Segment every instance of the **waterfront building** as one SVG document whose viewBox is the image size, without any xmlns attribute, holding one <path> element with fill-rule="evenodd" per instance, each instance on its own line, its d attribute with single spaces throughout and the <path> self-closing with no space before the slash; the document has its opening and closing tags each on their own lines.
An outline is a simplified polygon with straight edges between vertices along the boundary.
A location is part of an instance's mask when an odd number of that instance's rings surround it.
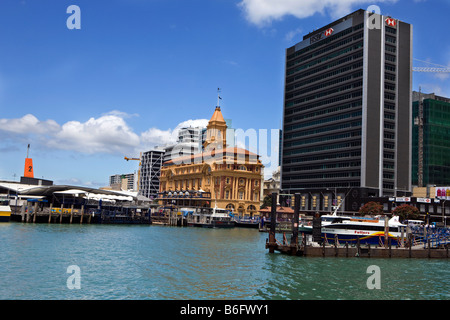
<svg viewBox="0 0 450 320">
<path fill-rule="evenodd" d="M 179 130 L 177 142 L 174 144 L 164 147 L 165 151 L 164 160 L 162 161 L 166 162 L 178 157 L 182 156 L 191 155 L 201 152 L 203 147 L 204 138 L 206 134 L 206 127 L 197 126 L 199 127 L 190 127 L 182 128 Z"/>
<path fill-rule="evenodd" d="M 340 200 L 348 195 L 354 199 L 370 196 L 388 196 L 411 191 L 411 159 L 412 47 L 412 25 L 393 18 L 359 10 L 304 36 L 302 41 L 286 50 L 285 85 L 283 119 L 283 143 L 281 171 L 281 188 L 284 193 L 303 192 L 306 204 L 311 204 L 311 210 L 328 210 Z M 352 200 L 346 206 L 347 210 L 359 209 L 360 203 Z"/>
<path fill-rule="evenodd" d="M 444 97 L 438 96 L 433 93 L 429 94 L 425 94 L 417 92 L 413 92 L 413 111 L 412 152 L 412 184 L 421 187 L 432 186 L 450 186 L 450 99 Z M 422 100 L 423 112 L 422 124 L 423 130 L 422 165 L 422 179 L 421 186 L 419 184 L 419 101 Z"/>
<path fill-rule="evenodd" d="M 161 149 L 155 149 L 145 152 L 143 152 L 141 156 L 140 165 L 139 190 L 139 194 L 147 198 L 152 199 L 157 198 L 159 190 L 160 184 L 160 175 L 164 157 L 165 150 Z"/>
<path fill-rule="evenodd" d="M 201 206 L 226 208 L 241 216 L 252 216 L 257 215 L 260 207 L 260 192 L 263 179 L 263 166 L 258 155 L 247 150 L 227 145 L 227 126 L 222 114 L 220 107 L 216 107 L 207 127 L 206 136 L 203 145 L 203 152 L 191 155 L 176 158 L 166 162 L 161 170 L 159 198 L 163 204 L 171 204 L 179 206 Z"/>
<path fill-rule="evenodd" d="M 280 169 L 278 166 L 278 169 L 273 172 L 271 177 L 265 180 L 264 179 L 263 188 L 263 198 L 267 196 L 269 196 L 270 197 L 272 193 L 276 193 L 279 194 L 280 190 Z"/>
<path fill-rule="evenodd" d="M 127 174 L 119 174 L 111 175 L 109 179 L 109 185 L 112 189 L 117 190 L 137 190 L 137 184 L 138 180 L 137 175 L 136 173 L 131 173 Z"/>
</svg>

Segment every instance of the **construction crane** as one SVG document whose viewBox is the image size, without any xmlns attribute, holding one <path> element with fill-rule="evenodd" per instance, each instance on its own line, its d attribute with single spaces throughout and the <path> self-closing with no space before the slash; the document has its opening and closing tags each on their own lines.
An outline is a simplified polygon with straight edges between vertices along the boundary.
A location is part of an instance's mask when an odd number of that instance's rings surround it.
<svg viewBox="0 0 450 320">
<path fill-rule="evenodd" d="M 441 73 L 450 73 L 450 67 L 432 63 L 430 62 L 417 59 L 413 59 L 427 64 L 433 65 L 433 67 L 414 67 L 411 69 L 415 72 L 422 72 Z"/>
<path fill-rule="evenodd" d="M 139 158 L 130 157 L 126 157 L 125 155 L 124 160 L 128 161 L 132 160 L 137 161 L 139 161 L 138 178 L 137 185 L 137 189 L 139 192 L 140 186 L 140 175 L 141 165 L 142 151 Z"/>
</svg>

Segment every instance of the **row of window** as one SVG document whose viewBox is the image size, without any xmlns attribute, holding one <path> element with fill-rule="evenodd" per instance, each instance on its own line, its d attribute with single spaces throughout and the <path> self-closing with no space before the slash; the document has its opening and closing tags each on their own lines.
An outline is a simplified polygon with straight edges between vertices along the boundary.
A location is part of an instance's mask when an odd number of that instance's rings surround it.
<svg viewBox="0 0 450 320">
<path fill-rule="evenodd" d="M 317 51 L 305 56 L 302 56 L 301 59 L 297 59 L 293 61 L 288 62 L 286 66 L 288 68 L 298 64 L 306 61 L 312 58 L 333 50 L 343 46 L 359 39 L 363 38 L 363 33 L 361 32 L 356 35 L 352 36 L 349 37 L 341 41 Z"/>
<path fill-rule="evenodd" d="M 324 82 L 315 86 L 309 87 L 305 89 L 289 94 L 286 95 L 286 99 L 291 99 L 297 96 L 305 94 L 309 92 L 311 92 L 338 84 L 347 81 L 354 79 L 361 78 L 362 76 L 362 72 L 356 72 L 358 73 L 351 74 L 338 78 L 332 80 L 327 82 Z"/>
<path fill-rule="evenodd" d="M 361 157 L 361 153 L 360 149 L 355 151 L 349 152 L 332 153 L 321 155 L 316 155 L 305 157 L 287 158 L 283 159 L 283 164 L 301 163 L 304 162 L 325 161 L 338 159 L 351 158 L 359 158 Z"/>
<path fill-rule="evenodd" d="M 291 91 L 299 88 L 303 86 L 327 79 L 328 79 L 343 73 L 346 73 L 354 69 L 359 68 L 361 67 L 361 63 L 357 63 L 355 64 L 346 66 L 318 76 L 299 82 L 298 82 L 294 85 L 290 85 L 285 88 L 286 92 L 290 92 Z M 362 71 L 359 71 L 352 76 L 356 77 L 362 75 Z"/>
<path fill-rule="evenodd" d="M 335 58 L 339 56 L 343 55 L 358 49 L 362 46 L 362 42 L 360 42 L 356 44 L 332 53 L 328 55 L 309 62 L 309 63 L 302 65 L 292 69 L 287 70 L 287 75 L 291 75 L 292 74 L 314 66 Z"/>
<path fill-rule="evenodd" d="M 341 102 L 339 101 L 348 100 L 353 98 L 357 98 L 362 96 L 362 90 L 358 90 L 354 92 L 346 94 L 342 94 L 338 96 L 320 101 L 313 104 L 308 104 L 309 108 L 307 109 L 312 109 L 318 107 L 319 107 L 330 104 L 335 104 Z M 288 108 L 294 106 L 295 108 L 292 113 L 296 113 L 302 111 L 297 105 L 296 107 L 297 104 L 304 103 L 306 99 L 298 99 L 298 100 L 290 102 L 286 104 L 286 108 Z M 362 81 L 358 84 L 362 85 Z"/>
<path fill-rule="evenodd" d="M 360 131 L 357 131 L 353 132 L 348 132 L 339 134 L 322 136 L 317 138 L 307 139 L 291 142 L 284 143 L 284 148 L 286 148 L 308 144 L 312 144 L 316 143 L 325 142 L 336 140 L 347 139 L 349 138 L 361 136 L 361 132 Z"/>
<path fill-rule="evenodd" d="M 348 56 L 338 60 L 336 60 L 328 64 L 325 64 L 309 70 L 307 70 L 296 75 L 288 78 L 287 79 L 286 83 L 290 83 L 297 80 L 303 79 L 307 77 L 333 68 L 354 60 L 356 60 L 363 57 L 363 53 L 361 49 L 360 52 Z M 360 61 L 360 65 L 362 68 L 363 64 L 362 61 Z"/>
<path fill-rule="evenodd" d="M 288 56 L 287 59 L 290 60 L 308 52 L 308 51 L 312 51 L 319 47 L 328 45 L 329 43 L 341 38 L 355 31 L 362 29 L 364 26 L 364 24 L 360 24 L 358 25 L 344 30 L 340 32 L 330 36 L 323 40 L 302 49 Z"/>
<path fill-rule="evenodd" d="M 289 117 L 285 119 L 285 123 L 290 123 L 296 121 L 312 118 L 320 116 L 327 114 L 333 113 L 349 109 L 360 107 L 362 106 L 362 102 L 361 101 L 357 101 L 357 102 L 350 103 L 339 106 L 327 108 L 310 113 L 302 115 L 292 116 L 294 117 Z"/>
<path fill-rule="evenodd" d="M 326 179 L 347 178 L 351 178 L 360 177 L 361 175 L 360 171 L 355 171 L 353 172 L 343 172 L 333 173 L 315 174 L 305 175 L 287 176 L 283 178 L 283 181 L 300 180 L 305 180 L 322 179 Z"/>
<path fill-rule="evenodd" d="M 331 122 L 340 121 L 345 119 L 354 118 L 362 116 L 362 111 L 357 111 L 351 113 L 341 114 L 316 120 L 302 123 L 294 125 L 286 126 L 285 129 L 286 131 L 290 131 L 316 125 L 322 125 Z"/>
<path fill-rule="evenodd" d="M 289 168 L 285 168 L 283 171 L 284 174 L 287 174 L 291 172 L 300 172 L 307 171 L 326 170 L 334 169 L 351 168 L 357 168 L 361 166 L 361 162 L 359 161 L 355 161 L 353 162 L 345 162 L 339 163 L 323 164 L 317 165 L 301 166 Z"/>
<path fill-rule="evenodd" d="M 286 156 L 298 154 L 301 154 L 317 152 L 328 151 L 338 149 L 350 148 L 359 147 L 361 146 L 361 141 L 359 140 L 360 141 L 347 142 L 331 144 L 332 145 L 323 145 L 314 147 L 297 149 L 290 151 L 285 151 L 284 154 Z"/>
<path fill-rule="evenodd" d="M 329 126 L 325 126 L 318 128 L 310 130 L 293 133 L 287 134 L 284 137 L 287 142 L 289 139 L 293 139 L 310 135 L 318 134 L 323 133 L 351 128 L 356 128 L 361 127 L 362 123 L 361 121 L 355 121 L 351 122 L 348 122 Z"/>
<path fill-rule="evenodd" d="M 283 189 L 287 190 L 288 189 L 305 189 L 334 188 L 341 188 L 360 187 L 360 180 L 354 181 L 342 180 L 344 181 L 334 182 L 329 182 L 307 183 L 297 183 L 287 184 L 283 183 L 282 188 Z"/>
</svg>

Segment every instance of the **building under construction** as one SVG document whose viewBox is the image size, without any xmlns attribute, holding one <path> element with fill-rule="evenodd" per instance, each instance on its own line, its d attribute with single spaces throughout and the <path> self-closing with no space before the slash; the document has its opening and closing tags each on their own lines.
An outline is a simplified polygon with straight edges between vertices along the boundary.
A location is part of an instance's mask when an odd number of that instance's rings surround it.
<svg viewBox="0 0 450 320">
<path fill-rule="evenodd" d="M 450 186 L 450 98 L 438 96 L 433 93 L 427 94 L 417 92 L 413 92 L 413 115 L 414 123 L 412 133 L 412 184 L 421 187 L 426 187 L 427 185 L 440 186 Z"/>
</svg>

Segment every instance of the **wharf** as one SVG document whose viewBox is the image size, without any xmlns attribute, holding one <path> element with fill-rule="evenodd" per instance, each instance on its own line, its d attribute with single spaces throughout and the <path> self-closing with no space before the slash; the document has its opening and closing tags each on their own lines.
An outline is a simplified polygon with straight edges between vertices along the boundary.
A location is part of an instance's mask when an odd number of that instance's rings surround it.
<svg viewBox="0 0 450 320">
<path fill-rule="evenodd" d="M 78 210 L 72 206 L 65 209 L 63 205 L 60 207 L 53 207 L 53 206 L 41 208 L 36 205 L 24 206 L 16 208 L 12 211 L 10 221 L 30 223 L 48 223 L 89 224 L 93 223 L 96 224 L 151 224 L 151 218 L 148 212 L 143 212 L 142 209 L 135 207 L 124 207 L 109 209 L 90 208 L 83 205 Z M 140 213 L 137 209 L 141 209 Z"/>
<path fill-rule="evenodd" d="M 323 240 L 321 244 L 312 241 L 308 242 L 307 235 L 303 234 L 302 241 L 299 243 L 299 230 L 298 226 L 300 195 L 296 194 L 293 222 L 291 224 L 291 229 L 292 235 L 289 242 L 286 236 L 286 232 L 283 232 L 283 239 L 281 242 L 276 239 L 276 223 L 270 225 L 269 237 L 266 241 L 265 249 L 269 249 L 269 253 L 278 252 L 294 256 L 311 257 L 355 257 L 378 258 L 431 258 L 448 259 L 449 255 L 449 242 L 443 242 L 438 245 L 430 240 L 417 245 L 412 240 L 410 236 L 407 241 L 403 241 L 398 245 L 392 248 L 391 241 L 386 241 L 383 246 L 372 246 L 369 244 L 361 245 L 359 241 L 353 245 L 346 243 L 340 246 L 336 240 L 332 246 Z M 271 217 L 271 221 L 276 221 L 276 206 L 272 205 Z M 276 204 L 277 193 L 272 193 L 272 204 Z"/>
<path fill-rule="evenodd" d="M 342 246 L 328 245 L 323 244 L 321 245 L 316 244 L 304 245 L 300 245 L 284 243 L 284 244 L 276 242 L 272 243 L 266 242 L 266 248 L 272 253 L 275 251 L 285 254 L 296 256 L 309 257 L 344 257 L 349 258 L 353 257 L 370 258 L 435 258 L 442 259 L 449 258 L 449 250 L 448 246 L 441 248 L 434 248 L 429 245 L 426 249 L 423 244 L 409 247 L 376 247 L 368 245 L 358 246 L 352 246 L 346 245 Z"/>
</svg>

